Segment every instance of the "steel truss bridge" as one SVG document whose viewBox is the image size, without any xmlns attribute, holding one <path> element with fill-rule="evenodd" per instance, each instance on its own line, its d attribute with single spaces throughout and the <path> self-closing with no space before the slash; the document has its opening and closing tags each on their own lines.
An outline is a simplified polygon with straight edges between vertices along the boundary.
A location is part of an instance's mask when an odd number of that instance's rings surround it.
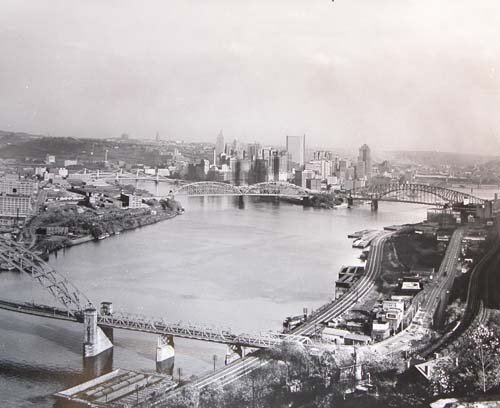
<svg viewBox="0 0 500 408">
<path fill-rule="evenodd" d="M 92 305 L 89 299 L 70 282 L 63 276 L 52 268 L 38 256 L 24 247 L 24 246 L 11 240 L 0 239 L 0 262 L 9 269 L 13 269 L 30 276 L 32 280 L 39 284 L 50 293 L 55 300 L 65 308 L 69 316 L 76 316 L 82 313 L 85 308 Z"/>
<path fill-rule="evenodd" d="M 464 204 L 483 205 L 488 201 L 472 195 L 443 187 L 421 184 L 377 184 L 358 190 L 352 191 L 348 197 L 354 200 L 366 200 L 391 201 L 432 205 L 440 206 L 458 204 Z"/>
<path fill-rule="evenodd" d="M 226 183 L 205 181 L 186 184 L 179 187 L 172 191 L 172 195 L 195 196 L 263 196 L 286 197 L 308 197 L 312 191 L 287 182 L 266 182 L 243 186 L 237 186 Z"/>
<path fill-rule="evenodd" d="M 38 256 L 25 248 L 21 244 L 0 237 L 0 262 L 9 268 L 30 276 L 32 280 L 41 285 L 64 308 L 28 303 L 22 303 L 0 300 L 0 309 L 55 319 L 83 322 L 83 314 L 85 309 L 94 307 L 88 298 L 63 276 L 52 268 Z M 164 335 L 252 348 L 265 348 L 277 345 L 285 341 L 298 342 L 306 345 L 311 342 L 309 337 L 298 335 L 287 335 L 275 332 L 270 332 L 254 334 L 234 334 L 230 330 L 214 328 L 207 326 L 198 326 L 188 323 L 171 323 L 162 318 L 156 318 L 118 312 L 110 314 L 103 314 L 98 311 L 97 322 L 98 326 Z"/>
<path fill-rule="evenodd" d="M 274 332 L 268 332 L 256 334 L 234 334 L 227 330 L 207 327 L 196 326 L 191 324 L 179 323 L 170 323 L 161 318 L 154 318 L 138 315 L 115 312 L 111 315 L 102 315 L 98 316 L 98 322 L 99 326 L 112 328 L 123 329 L 171 336 L 239 346 L 255 348 L 266 348 L 278 345 L 285 341 L 297 342 L 306 345 L 312 343 L 309 337 L 297 335 L 290 335 Z"/>
</svg>

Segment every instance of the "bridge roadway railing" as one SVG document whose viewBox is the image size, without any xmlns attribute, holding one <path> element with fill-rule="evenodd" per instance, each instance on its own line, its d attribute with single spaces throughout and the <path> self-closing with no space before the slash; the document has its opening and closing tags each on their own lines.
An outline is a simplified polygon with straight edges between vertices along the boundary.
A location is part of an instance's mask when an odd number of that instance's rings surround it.
<svg viewBox="0 0 500 408">
<path fill-rule="evenodd" d="M 303 344 L 310 344 L 311 340 L 307 337 L 298 335 L 291 335 L 274 332 L 268 332 L 256 334 L 236 334 L 232 333 L 228 330 L 205 327 L 182 323 L 172 323 L 168 322 L 162 318 L 155 318 L 138 315 L 116 312 L 110 315 L 98 315 L 98 325 L 106 327 L 158 334 L 168 335 L 190 339 L 255 348 L 266 348 L 278 345 L 285 341 L 299 342 Z"/>
<path fill-rule="evenodd" d="M 6 300 L 0 300 L 0 309 L 5 310 L 42 317 L 77 322 L 83 321 L 83 315 L 78 312 L 71 313 L 70 311 L 56 307 L 25 302 L 23 303 L 14 302 Z"/>
</svg>

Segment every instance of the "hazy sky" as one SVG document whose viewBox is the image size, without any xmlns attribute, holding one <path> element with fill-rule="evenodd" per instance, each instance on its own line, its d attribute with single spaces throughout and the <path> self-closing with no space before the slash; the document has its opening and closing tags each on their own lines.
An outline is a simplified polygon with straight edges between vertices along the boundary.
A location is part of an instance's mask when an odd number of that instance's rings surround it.
<svg viewBox="0 0 500 408">
<path fill-rule="evenodd" d="M 110 137 L 126 132 L 135 137 L 153 138 L 157 130 L 163 138 L 205 141 L 214 141 L 221 128 L 226 138 L 275 144 L 284 143 L 285 134 L 307 134 L 307 145 L 354 147 L 365 142 L 379 149 L 426 149 L 500 154 L 500 0 L 216 0 L 107 1 L 103 0 L 0 0 L 0 129 L 66 136 Z"/>
</svg>

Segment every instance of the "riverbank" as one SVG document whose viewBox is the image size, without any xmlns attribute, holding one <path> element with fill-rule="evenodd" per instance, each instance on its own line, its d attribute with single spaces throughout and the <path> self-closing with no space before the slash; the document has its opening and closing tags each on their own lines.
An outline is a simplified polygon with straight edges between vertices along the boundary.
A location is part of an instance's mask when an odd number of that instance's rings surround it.
<svg viewBox="0 0 500 408">
<path fill-rule="evenodd" d="M 29 229 L 32 243 L 31 249 L 37 252 L 45 259 L 50 254 L 59 250 L 97 240 L 101 240 L 114 235 L 118 235 L 122 232 L 132 230 L 173 218 L 182 213 L 179 207 L 157 207 L 121 210 L 114 209 L 97 211 L 90 209 L 83 209 L 77 206 L 71 207 L 69 206 L 63 209 L 58 209 L 40 215 L 30 223 Z"/>
</svg>

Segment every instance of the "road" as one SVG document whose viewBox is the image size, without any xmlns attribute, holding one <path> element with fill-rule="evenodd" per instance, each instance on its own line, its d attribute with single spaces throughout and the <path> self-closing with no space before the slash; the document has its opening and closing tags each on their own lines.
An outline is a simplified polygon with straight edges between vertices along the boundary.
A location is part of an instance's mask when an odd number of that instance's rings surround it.
<svg viewBox="0 0 500 408">
<path fill-rule="evenodd" d="M 414 317 L 412 323 L 403 331 L 381 342 L 376 343 L 370 346 L 371 350 L 383 354 L 387 354 L 411 349 L 411 341 L 423 338 L 430 330 L 433 324 L 435 312 L 441 298 L 451 287 L 454 281 L 457 261 L 460 254 L 461 242 L 464 233 L 463 229 L 457 229 L 452 236 L 445 254 L 435 278 L 435 283 L 425 298 L 421 307 Z"/>
<path fill-rule="evenodd" d="M 365 269 L 365 273 L 356 283 L 347 294 L 341 298 L 330 303 L 325 309 L 314 315 L 304 324 L 292 331 L 292 334 L 310 336 L 315 334 L 321 323 L 326 322 L 340 315 L 356 304 L 360 300 L 369 293 L 375 284 L 375 280 L 381 270 L 381 266 L 382 262 L 384 245 L 388 238 L 393 233 L 389 232 L 382 232 L 371 242 L 371 248 Z"/>
<path fill-rule="evenodd" d="M 384 245 L 387 240 L 392 233 L 383 231 L 372 242 L 370 251 L 365 270 L 365 274 L 359 279 L 351 291 L 341 298 L 333 301 L 321 309 L 315 314 L 304 324 L 292 331 L 292 335 L 310 336 L 314 335 L 318 327 L 322 323 L 327 321 L 340 315 L 349 309 L 366 296 L 374 286 L 376 277 L 380 274 L 383 255 Z M 245 376 L 256 369 L 267 365 L 268 361 L 259 358 L 259 352 L 249 355 L 234 362 L 211 374 L 209 374 L 189 384 L 189 386 L 200 391 L 205 388 L 214 385 L 222 387 L 230 384 Z M 157 407 L 162 406 L 167 406 L 167 401 L 173 396 L 180 393 L 183 388 L 180 388 L 175 391 L 166 395 L 156 402 L 153 406 Z"/>
<path fill-rule="evenodd" d="M 422 354 L 427 356 L 442 349 L 455 341 L 461 336 L 478 325 L 487 323 L 489 315 L 489 311 L 488 307 L 492 307 L 489 301 L 490 292 L 495 290 L 495 285 L 490 280 L 496 281 L 500 264 L 500 250 L 497 242 L 493 246 L 480 260 L 471 272 L 467 293 L 466 303 L 463 314 L 460 319 L 459 323 L 454 327 L 452 331 L 447 333 L 437 342 L 423 352 Z"/>
</svg>

